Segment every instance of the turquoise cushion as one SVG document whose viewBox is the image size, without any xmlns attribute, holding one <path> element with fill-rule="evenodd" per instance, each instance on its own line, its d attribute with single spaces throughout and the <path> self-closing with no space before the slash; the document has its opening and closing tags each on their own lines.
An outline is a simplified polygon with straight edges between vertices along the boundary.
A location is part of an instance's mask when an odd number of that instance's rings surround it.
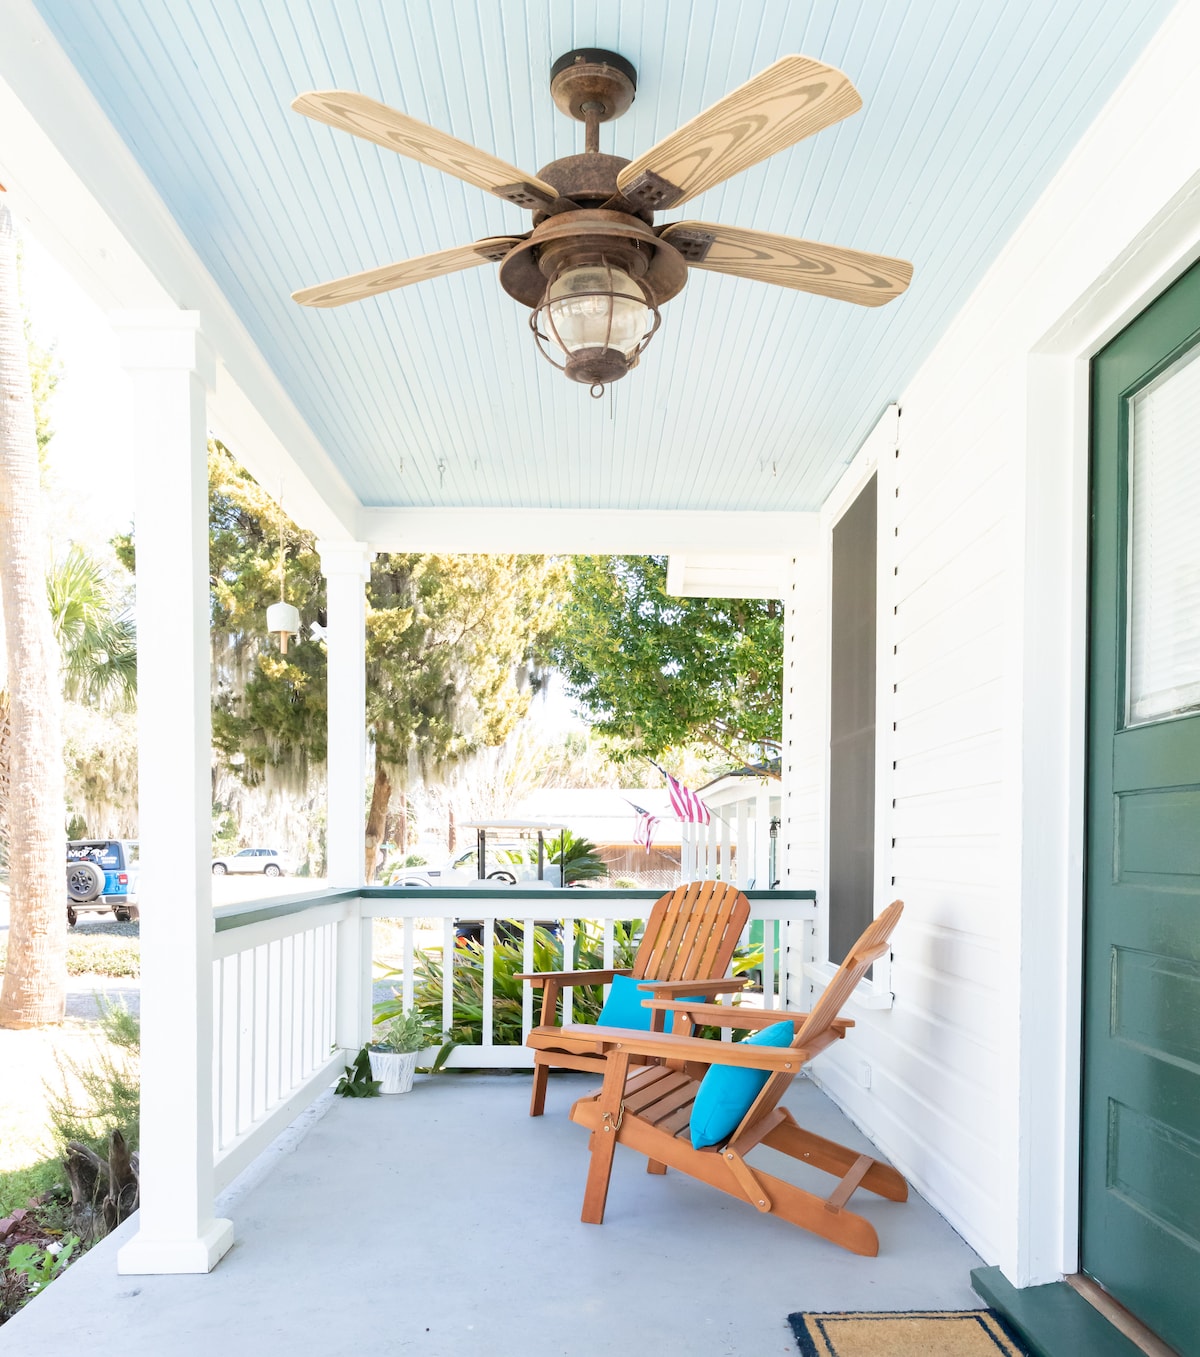
<svg viewBox="0 0 1200 1357">
<path fill-rule="evenodd" d="M 618 975 L 613 978 L 608 996 L 597 1018 L 598 1025 L 651 1031 L 652 1010 L 643 1006 L 643 1001 L 651 998 L 651 993 L 638 987 L 645 982 L 629 976 Z M 694 1001 L 703 1002 L 702 996 L 687 996 Z"/>
<path fill-rule="evenodd" d="M 696 1149 L 723 1142 L 737 1127 L 769 1078 L 768 1072 L 747 1067 L 713 1064 L 703 1077 L 694 1102 L 690 1124 L 691 1143 Z M 782 1047 L 790 1045 L 795 1035 L 793 1021 L 780 1021 L 765 1028 L 745 1039 L 744 1043 Z"/>
<path fill-rule="evenodd" d="M 599 1025 L 628 1028 L 649 1031 L 651 1026 L 651 1010 L 642 1007 L 642 1001 L 651 997 L 648 991 L 642 991 L 638 987 L 642 982 L 631 976 L 618 975 L 613 978 L 608 996 L 596 1020 Z"/>
</svg>

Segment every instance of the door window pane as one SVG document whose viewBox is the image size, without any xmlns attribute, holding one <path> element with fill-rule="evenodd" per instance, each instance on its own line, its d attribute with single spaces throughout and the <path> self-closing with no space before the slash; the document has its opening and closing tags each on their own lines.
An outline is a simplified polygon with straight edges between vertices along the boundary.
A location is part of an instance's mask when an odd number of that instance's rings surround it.
<svg viewBox="0 0 1200 1357">
<path fill-rule="evenodd" d="M 1197 347 L 1133 398 L 1130 411 L 1130 516 L 1127 720 L 1132 726 L 1200 708 L 1200 546 L 1196 527 L 1200 521 L 1200 351 Z"/>
</svg>

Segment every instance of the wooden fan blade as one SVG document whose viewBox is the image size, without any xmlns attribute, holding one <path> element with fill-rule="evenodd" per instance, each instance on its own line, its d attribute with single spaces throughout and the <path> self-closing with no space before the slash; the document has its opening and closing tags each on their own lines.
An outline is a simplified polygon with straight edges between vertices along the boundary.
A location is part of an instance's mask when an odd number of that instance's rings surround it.
<svg viewBox="0 0 1200 1357">
<path fill-rule="evenodd" d="M 492 155 L 360 93 L 334 90 L 303 93 L 293 100 L 291 107 L 304 115 L 360 137 L 463 180 L 515 204 L 532 209 L 546 208 L 560 197 L 552 186 Z"/>
<path fill-rule="evenodd" d="M 658 210 L 675 206 L 857 111 L 863 100 L 845 73 L 800 55 L 785 56 L 685 124 L 619 171 L 617 186 L 624 197 L 638 208 Z"/>
<path fill-rule="evenodd" d="M 300 290 L 292 294 L 293 300 L 303 305 L 315 307 L 333 307 L 490 262 L 499 262 L 523 237 L 494 237 L 477 242 L 387 265 Z"/>
<path fill-rule="evenodd" d="M 871 307 L 883 305 L 906 291 L 914 270 L 908 261 L 780 235 L 701 222 L 681 222 L 664 228 L 659 236 L 680 251 L 690 266 L 745 277 Z"/>
</svg>

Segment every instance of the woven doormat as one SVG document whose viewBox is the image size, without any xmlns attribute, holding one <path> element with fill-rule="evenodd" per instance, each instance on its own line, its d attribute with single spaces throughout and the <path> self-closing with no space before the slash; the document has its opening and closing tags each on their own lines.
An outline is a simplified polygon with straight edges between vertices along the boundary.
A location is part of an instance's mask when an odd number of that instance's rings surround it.
<svg viewBox="0 0 1200 1357">
<path fill-rule="evenodd" d="M 787 1316 L 803 1357 L 1029 1357 L 1026 1349 L 1017 1341 L 993 1310 L 958 1312 L 844 1313 L 795 1313 Z"/>
</svg>

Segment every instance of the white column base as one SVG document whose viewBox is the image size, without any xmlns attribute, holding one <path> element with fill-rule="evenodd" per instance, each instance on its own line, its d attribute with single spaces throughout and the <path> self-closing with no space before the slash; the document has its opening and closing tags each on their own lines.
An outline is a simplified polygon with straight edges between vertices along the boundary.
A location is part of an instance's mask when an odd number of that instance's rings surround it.
<svg viewBox="0 0 1200 1357">
<path fill-rule="evenodd" d="M 233 1221 L 216 1218 L 198 1238 L 183 1240 L 155 1239 L 139 1231 L 117 1253 L 117 1272 L 122 1275 L 204 1274 L 212 1270 L 234 1242 Z"/>
</svg>

